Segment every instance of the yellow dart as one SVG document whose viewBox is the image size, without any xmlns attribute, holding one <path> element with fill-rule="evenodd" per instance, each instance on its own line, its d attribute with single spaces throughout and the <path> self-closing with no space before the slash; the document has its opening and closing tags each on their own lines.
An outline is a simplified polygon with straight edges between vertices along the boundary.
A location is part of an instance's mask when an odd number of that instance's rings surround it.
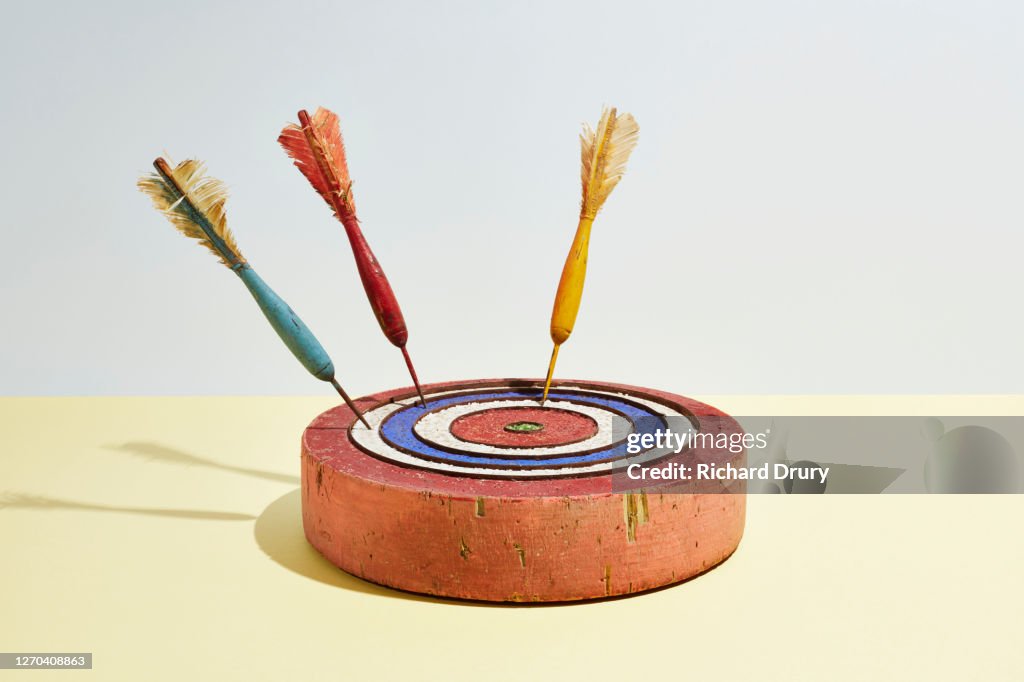
<svg viewBox="0 0 1024 682">
<path fill-rule="evenodd" d="M 546 401 L 560 347 L 571 335 L 579 309 L 586 273 L 587 258 L 591 228 L 598 212 L 625 172 L 626 163 L 638 140 L 638 126 L 631 114 L 618 115 L 615 108 L 605 108 L 595 131 L 586 123 L 581 134 L 581 159 L 582 201 L 578 225 L 571 249 L 566 259 L 556 294 L 550 324 L 550 334 L 554 345 L 548 368 L 541 404 Z"/>
</svg>

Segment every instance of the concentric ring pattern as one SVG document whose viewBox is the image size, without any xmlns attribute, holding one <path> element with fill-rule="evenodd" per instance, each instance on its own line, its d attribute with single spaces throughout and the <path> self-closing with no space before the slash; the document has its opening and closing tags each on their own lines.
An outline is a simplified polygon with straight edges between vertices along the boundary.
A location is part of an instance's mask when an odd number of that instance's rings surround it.
<svg viewBox="0 0 1024 682">
<path fill-rule="evenodd" d="M 452 475 L 485 478 L 531 479 L 570 477 L 609 474 L 628 463 L 644 463 L 672 454 L 671 450 L 651 448 L 637 453 L 627 453 L 627 436 L 639 430 L 649 431 L 652 425 L 666 426 L 666 418 L 689 418 L 666 404 L 636 395 L 571 386 L 560 386 L 541 409 L 536 390 L 517 388 L 451 390 L 429 394 L 426 409 L 413 399 L 385 403 L 363 413 L 371 428 L 354 425 L 349 432 L 352 441 L 367 454 L 398 465 Z"/>
</svg>

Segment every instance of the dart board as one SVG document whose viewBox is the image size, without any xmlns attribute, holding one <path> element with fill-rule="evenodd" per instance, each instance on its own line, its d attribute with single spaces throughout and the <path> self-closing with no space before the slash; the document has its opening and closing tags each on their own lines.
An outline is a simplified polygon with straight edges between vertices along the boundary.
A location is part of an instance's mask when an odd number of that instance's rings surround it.
<svg viewBox="0 0 1024 682">
<path fill-rule="evenodd" d="M 704 572 L 728 558 L 740 542 L 745 517 L 745 493 L 711 488 L 683 492 L 647 483 L 624 489 L 622 470 L 626 462 L 656 462 L 668 455 L 651 447 L 637 454 L 627 446 L 627 437 L 642 425 L 669 419 L 687 419 L 697 431 L 739 426 L 719 410 L 691 399 L 660 391 L 606 383 L 557 381 L 542 406 L 538 381 L 503 379 L 424 385 L 425 407 L 409 388 L 385 392 L 356 400 L 370 428 L 358 422 L 349 407 L 338 406 L 318 416 L 304 432 L 302 444 L 303 525 L 308 541 L 333 564 L 360 578 L 407 591 L 461 599 L 526 602 L 570 601 L 632 594 L 679 582 Z M 745 452 L 730 455 L 734 464 L 745 462 Z"/>
</svg>

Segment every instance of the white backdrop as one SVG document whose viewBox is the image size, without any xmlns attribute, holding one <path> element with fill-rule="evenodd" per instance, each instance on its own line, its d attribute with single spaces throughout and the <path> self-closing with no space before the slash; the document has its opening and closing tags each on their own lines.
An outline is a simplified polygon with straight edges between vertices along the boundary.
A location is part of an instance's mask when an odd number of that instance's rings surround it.
<svg viewBox="0 0 1024 682">
<path fill-rule="evenodd" d="M 558 374 L 649 385 L 687 393 L 764 392 L 887 393 L 1024 392 L 1020 301 L 1024 174 L 1023 5 L 1011 2 L 656 2 L 652 3 L 7 3 L 0 24 L 4 144 L 2 174 L 0 394 L 256 394 L 329 392 L 291 359 L 234 276 L 176 233 L 133 185 L 157 154 L 199 157 L 232 188 L 228 219 L 252 265 L 304 317 L 334 357 L 341 381 L 356 394 L 408 384 L 401 358 L 379 332 L 362 293 L 343 231 L 275 143 L 277 132 L 302 107 L 329 106 L 341 116 L 364 229 L 394 286 L 411 328 L 410 349 L 424 381 L 543 374 L 550 349 L 547 328 L 552 298 L 578 212 L 578 126 L 610 103 L 637 116 L 642 136 L 628 173 L 595 224 L 586 292 L 576 331 L 562 351 Z"/>
</svg>

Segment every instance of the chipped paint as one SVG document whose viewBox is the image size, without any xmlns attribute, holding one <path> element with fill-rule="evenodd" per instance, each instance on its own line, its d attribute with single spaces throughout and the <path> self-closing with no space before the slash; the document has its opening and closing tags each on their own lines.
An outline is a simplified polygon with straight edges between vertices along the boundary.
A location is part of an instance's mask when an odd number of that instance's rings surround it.
<svg viewBox="0 0 1024 682">
<path fill-rule="evenodd" d="M 642 491 L 639 493 L 627 493 L 623 495 L 624 507 L 624 514 L 626 526 L 627 540 L 630 544 L 636 542 L 636 530 L 638 526 L 647 522 L 649 518 L 649 507 L 646 493 Z"/>
</svg>

